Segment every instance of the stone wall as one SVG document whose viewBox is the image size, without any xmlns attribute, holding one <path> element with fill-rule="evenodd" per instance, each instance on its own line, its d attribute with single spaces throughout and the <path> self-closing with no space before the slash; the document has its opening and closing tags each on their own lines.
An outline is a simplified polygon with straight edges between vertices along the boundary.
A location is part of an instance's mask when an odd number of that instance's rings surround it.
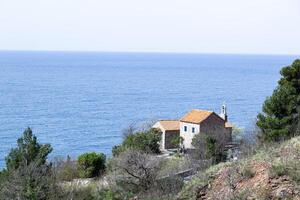
<svg viewBox="0 0 300 200">
<path fill-rule="evenodd" d="M 225 121 L 217 115 L 216 114 L 212 114 L 211 116 L 201 123 L 200 128 L 200 133 L 204 133 L 210 135 L 215 135 L 220 139 L 226 141 L 226 143 L 230 141 L 231 139 L 231 130 L 226 128 L 225 127 Z"/>
</svg>

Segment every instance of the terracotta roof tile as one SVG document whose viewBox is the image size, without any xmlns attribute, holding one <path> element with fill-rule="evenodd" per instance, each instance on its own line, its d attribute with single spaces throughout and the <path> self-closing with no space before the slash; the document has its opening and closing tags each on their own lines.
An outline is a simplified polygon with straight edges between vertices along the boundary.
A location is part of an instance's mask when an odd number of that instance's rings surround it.
<svg viewBox="0 0 300 200">
<path fill-rule="evenodd" d="M 212 114 L 214 113 L 211 111 L 201 110 L 195 109 L 189 112 L 183 117 L 180 120 L 180 121 L 194 123 L 198 123 L 196 124 L 200 123 L 206 119 Z"/>
<path fill-rule="evenodd" d="M 178 120 L 161 120 L 159 121 L 162 127 L 166 130 L 178 130 L 180 129 L 180 125 Z"/>
</svg>

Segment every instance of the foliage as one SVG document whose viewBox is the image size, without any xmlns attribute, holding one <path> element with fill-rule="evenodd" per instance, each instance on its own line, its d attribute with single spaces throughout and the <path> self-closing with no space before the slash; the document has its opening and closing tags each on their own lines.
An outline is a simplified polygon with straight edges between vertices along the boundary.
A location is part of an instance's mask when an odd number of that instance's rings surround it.
<svg viewBox="0 0 300 200">
<path fill-rule="evenodd" d="M 94 199 L 105 200 L 129 200 L 133 198 L 133 194 L 127 191 L 122 191 L 118 188 L 104 188 L 99 190 L 95 193 L 93 194 L 94 198 Z"/>
<path fill-rule="evenodd" d="M 271 175 L 277 177 L 284 176 L 284 175 L 288 176 L 294 181 L 299 184 L 300 182 L 300 166 L 299 168 L 300 162 L 295 160 L 290 160 L 287 162 L 282 162 L 282 161 L 274 163 L 271 168 L 270 171 Z"/>
<path fill-rule="evenodd" d="M 96 195 L 100 197 L 102 198 L 100 199 L 107 200 L 113 200 L 117 199 L 116 195 L 112 190 L 107 189 L 103 190 L 99 191 L 100 192 Z"/>
<path fill-rule="evenodd" d="M 52 147 L 48 144 L 40 144 L 37 142 L 37 138 L 33 134 L 31 129 L 27 128 L 24 132 L 22 137 L 17 140 L 17 148 L 13 148 L 9 154 L 5 159 L 6 161 L 6 166 L 8 171 L 16 170 L 20 167 L 26 166 L 30 164 L 33 160 L 36 164 L 41 165 L 45 164 L 48 154 L 52 152 Z"/>
<path fill-rule="evenodd" d="M 119 187 L 124 188 L 125 190 L 134 192 L 141 191 L 146 191 L 150 189 L 154 184 L 158 176 L 158 172 L 160 168 L 160 161 L 158 158 L 144 152 L 131 149 L 123 152 L 118 156 L 114 158 L 113 164 L 114 166 L 112 170 L 116 175 L 114 178 Z"/>
<path fill-rule="evenodd" d="M 287 141 L 282 144 L 272 143 L 266 148 L 262 146 L 258 149 L 254 155 L 250 155 L 246 158 L 231 162 L 224 162 L 213 166 L 203 171 L 199 171 L 182 189 L 177 196 L 179 200 L 188 199 L 197 199 L 199 191 L 204 191 L 206 199 L 245 199 L 249 198 L 254 199 L 292 199 L 293 195 L 300 191 L 298 186 L 300 182 L 300 136 Z M 284 188 L 288 182 L 289 189 L 285 195 L 277 192 L 277 188 Z M 270 178 L 266 180 L 260 179 L 260 177 L 269 176 Z M 277 187 L 272 187 L 273 183 L 277 185 Z M 282 179 L 277 178 L 281 176 L 285 177 Z M 285 182 L 281 184 L 281 180 Z"/>
<path fill-rule="evenodd" d="M 212 157 L 216 157 L 217 155 L 217 151 L 216 147 L 217 149 L 216 145 L 217 141 L 215 138 L 207 136 L 206 138 L 207 152 L 207 157 L 211 158 Z"/>
<path fill-rule="evenodd" d="M 148 130 L 134 133 L 126 135 L 126 136 L 122 144 L 118 146 L 113 147 L 112 151 L 114 156 L 116 156 L 127 149 L 133 149 L 149 153 L 157 154 L 160 153 L 159 145 L 160 139 L 160 135 L 158 131 L 154 129 L 150 129 Z"/>
<path fill-rule="evenodd" d="M 2 188 L 7 179 L 9 174 L 8 174 L 7 170 L 4 170 L 0 171 L 0 188 Z"/>
<path fill-rule="evenodd" d="M 38 143 L 37 138 L 32 134 L 32 130 L 28 127 L 24 132 L 22 137 L 17 140 L 17 147 L 11 150 L 9 154 L 6 158 L 7 170 L 1 172 L 1 176 L 4 182 L 2 184 L 0 191 L 0 199 L 24 199 L 28 200 L 47 199 L 57 199 L 61 198 L 62 193 L 58 187 L 57 188 L 56 178 L 52 170 L 52 165 L 47 163 L 46 161 L 48 154 L 53 150 L 49 144 L 42 144 Z"/>
<path fill-rule="evenodd" d="M 299 135 L 300 131 L 300 122 L 299 124 L 300 115 L 300 60 L 295 60 L 292 65 L 282 68 L 281 73 L 281 78 L 278 83 L 278 85 L 271 96 L 266 99 L 263 105 L 262 113 L 259 114 L 257 124 L 262 131 L 260 138 L 263 141 L 267 141 L 267 142 L 284 140 L 292 137 L 295 135 Z"/>
<path fill-rule="evenodd" d="M 51 166 L 45 164 L 41 165 L 38 161 L 32 161 L 29 165 L 23 166 L 13 171 L 11 171 L 5 183 L 0 190 L 0 199 L 21 199 L 28 200 L 49 199 L 61 199 L 63 194 L 61 190 L 57 185 L 55 177 L 51 170 Z"/>
<path fill-rule="evenodd" d="M 219 163 L 217 162 L 223 161 L 226 157 L 224 154 L 224 144 L 221 137 L 217 137 L 212 135 L 209 135 L 202 133 L 198 134 L 196 134 L 192 140 L 192 144 L 195 148 L 196 152 L 196 155 L 199 156 L 200 159 L 212 159 L 213 161 Z"/>
<path fill-rule="evenodd" d="M 195 192 L 196 194 L 197 189 L 205 187 L 212 181 L 215 176 L 216 173 L 220 171 L 220 170 L 229 166 L 231 164 L 229 163 L 219 163 L 219 164 L 212 166 L 206 170 L 202 171 L 199 171 L 188 183 L 183 186 L 182 190 L 178 193 L 178 197 L 177 199 L 183 200 L 192 199 L 196 199 Z"/>
<path fill-rule="evenodd" d="M 133 196 L 130 192 L 123 191 L 116 187 L 100 187 L 96 185 L 80 186 L 79 186 L 75 184 L 65 188 L 66 192 L 65 196 L 64 194 L 65 199 L 80 200 L 130 200 L 134 197 Z"/>
<path fill-rule="evenodd" d="M 117 145 L 113 146 L 112 150 L 112 154 L 113 156 L 117 156 L 122 152 L 126 150 L 126 148 L 122 145 Z"/>
<path fill-rule="evenodd" d="M 242 140 L 244 133 L 244 129 L 235 125 L 234 124 L 232 131 L 232 138 L 233 142 L 238 142 L 238 143 Z"/>
<path fill-rule="evenodd" d="M 255 173 L 251 167 L 251 163 L 247 162 L 243 163 L 240 166 L 240 172 L 242 177 L 245 178 L 249 179 L 250 178 L 254 177 Z"/>
<path fill-rule="evenodd" d="M 273 164 L 271 168 L 271 174 L 274 176 L 280 176 L 287 175 L 287 168 L 281 163 L 276 163 L 278 164 Z"/>
<path fill-rule="evenodd" d="M 76 185 L 77 184 L 72 184 L 67 187 L 64 188 L 65 193 L 64 197 L 66 197 L 63 199 L 81 200 L 93 200 L 97 199 L 95 195 L 93 195 L 94 186 L 84 186 L 84 187 Z"/>
<path fill-rule="evenodd" d="M 176 136 L 178 137 L 174 137 L 171 141 L 171 144 L 176 147 L 180 148 L 181 144 L 183 144 L 184 138 L 180 136 Z"/>
<path fill-rule="evenodd" d="M 105 169 L 105 165 L 106 157 L 103 153 L 99 153 L 91 152 L 92 153 L 87 153 L 83 154 L 78 157 L 77 163 L 79 174 L 80 177 L 85 178 L 89 178 L 99 176 Z"/>
<path fill-rule="evenodd" d="M 71 159 L 68 155 L 66 160 L 58 159 L 57 158 L 53 164 L 53 167 L 56 173 L 57 179 L 60 181 L 71 181 L 74 179 L 79 178 L 79 174 L 76 161 L 72 160 Z"/>
<path fill-rule="evenodd" d="M 191 168 L 191 163 L 189 159 L 186 159 L 188 158 L 184 156 L 180 157 L 173 156 L 172 158 L 166 159 L 162 161 L 161 167 L 159 171 L 159 175 L 162 176 L 172 175 L 181 171 L 187 170 Z"/>
</svg>

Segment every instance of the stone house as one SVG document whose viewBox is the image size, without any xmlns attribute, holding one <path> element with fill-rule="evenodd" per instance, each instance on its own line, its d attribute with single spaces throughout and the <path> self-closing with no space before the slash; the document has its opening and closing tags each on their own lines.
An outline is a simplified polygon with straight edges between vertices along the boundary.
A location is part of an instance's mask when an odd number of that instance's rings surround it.
<svg viewBox="0 0 300 200">
<path fill-rule="evenodd" d="M 178 147 L 174 144 L 173 140 L 180 136 L 180 124 L 178 120 L 160 120 L 153 125 L 153 128 L 159 129 L 161 133 L 161 140 L 160 147 L 162 150 L 169 149 L 173 149 Z"/>
<path fill-rule="evenodd" d="M 156 128 L 160 130 L 162 134 L 161 147 L 162 150 L 171 149 L 176 148 L 172 141 L 179 136 L 183 138 L 183 142 L 182 146 L 186 149 L 193 149 L 192 142 L 193 137 L 197 134 L 205 133 L 209 135 L 219 135 L 221 138 L 222 136 L 227 143 L 231 141 L 232 128 L 234 127 L 226 120 L 228 119 L 227 114 L 226 107 L 224 104 L 219 115 L 212 111 L 194 109 L 184 115 L 181 119 L 177 120 L 161 120 L 154 124 L 153 128 Z"/>
</svg>

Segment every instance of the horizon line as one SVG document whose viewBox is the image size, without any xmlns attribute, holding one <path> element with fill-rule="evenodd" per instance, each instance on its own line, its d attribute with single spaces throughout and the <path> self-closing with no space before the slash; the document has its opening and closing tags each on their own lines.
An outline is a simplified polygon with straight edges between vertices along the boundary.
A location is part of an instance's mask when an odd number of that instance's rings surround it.
<svg viewBox="0 0 300 200">
<path fill-rule="evenodd" d="M 182 52 L 168 51 L 170 52 L 162 51 L 111 51 L 91 50 L 28 50 L 16 50 L 4 49 L 0 49 L 0 52 L 37 52 L 62 53 L 110 53 L 139 54 L 186 54 L 193 55 L 191 54 L 200 55 L 227 55 L 248 55 L 267 56 L 300 56 L 300 52 L 299 54 L 279 53 L 240 53 L 232 52 L 228 53 L 222 52 Z"/>
</svg>

